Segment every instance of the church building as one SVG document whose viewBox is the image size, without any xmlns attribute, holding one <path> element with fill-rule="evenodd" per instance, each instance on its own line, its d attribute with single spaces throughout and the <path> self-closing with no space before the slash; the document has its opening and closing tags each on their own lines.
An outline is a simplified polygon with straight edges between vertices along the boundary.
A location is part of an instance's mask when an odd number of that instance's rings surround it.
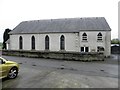
<svg viewBox="0 0 120 90">
<path fill-rule="evenodd" d="M 67 52 L 90 52 L 103 52 L 105 56 L 110 56 L 111 52 L 111 30 L 107 22 L 104 17 L 88 17 L 84 18 L 74 18 L 56 19 L 41 20 L 25 21 L 22 22 L 12 30 L 9 34 L 10 36 L 8 46 L 8 50 L 25 50 L 43 51 L 48 51 Z"/>
</svg>

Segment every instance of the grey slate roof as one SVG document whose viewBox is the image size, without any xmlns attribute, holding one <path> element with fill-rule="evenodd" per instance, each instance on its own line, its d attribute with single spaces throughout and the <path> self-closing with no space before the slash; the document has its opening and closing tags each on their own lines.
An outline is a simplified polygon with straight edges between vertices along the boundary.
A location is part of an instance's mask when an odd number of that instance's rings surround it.
<svg viewBox="0 0 120 90">
<path fill-rule="evenodd" d="M 21 22 L 21 23 L 12 30 L 9 34 L 13 34 L 28 33 L 43 33 L 50 32 L 48 33 L 53 32 L 78 32 L 84 30 L 106 30 L 104 31 L 109 30 L 111 30 L 109 26 L 104 17 L 94 17 L 90 18 L 74 18 L 60 19 L 56 19 L 42 20 L 26 21 Z"/>
</svg>

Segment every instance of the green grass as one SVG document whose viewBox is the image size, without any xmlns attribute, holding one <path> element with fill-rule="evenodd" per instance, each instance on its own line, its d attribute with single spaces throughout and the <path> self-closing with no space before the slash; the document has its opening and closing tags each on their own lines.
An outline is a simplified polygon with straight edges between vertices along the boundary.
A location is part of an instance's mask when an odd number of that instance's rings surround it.
<svg viewBox="0 0 120 90">
<path fill-rule="evenodd" d="M 2 49 L 2 43 L 0 41 L 0 49 Z"/>
</svg>

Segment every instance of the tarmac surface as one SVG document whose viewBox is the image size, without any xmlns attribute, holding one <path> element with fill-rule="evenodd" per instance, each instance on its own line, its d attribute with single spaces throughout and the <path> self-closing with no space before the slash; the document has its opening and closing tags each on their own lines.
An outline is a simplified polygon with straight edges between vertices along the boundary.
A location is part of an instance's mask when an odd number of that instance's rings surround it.
<svg viewBox="0 0 120 90">
<path fill-rule="evenodd" d="M 120 56 L 120 55 L 113 55 L 109 58 L 108 58 L 104 61 L 83 62 L 79 61 L 75 61 L 57 60 L 53 59 L 35 58 L 20 57 L 10 56 L 1 56 L 9 60 L 15 61 L 16 62 L 20 64 L 20 70 L 17 78 L 13 79 L 3 79 L 2 84 L 2 88 L 118 88 L 118 60 Z"/>
</svg>

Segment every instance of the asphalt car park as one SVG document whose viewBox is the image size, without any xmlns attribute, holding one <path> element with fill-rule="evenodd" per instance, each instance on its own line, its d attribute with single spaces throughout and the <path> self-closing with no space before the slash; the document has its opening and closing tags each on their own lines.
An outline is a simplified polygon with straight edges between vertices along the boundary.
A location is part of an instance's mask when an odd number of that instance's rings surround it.
<svg viewBox="0 0 120 90">
<path fill-rule="evenodd" d="M 119 55 L 113 55 L 109 58 L 108 58 L 104 61 L 85 62 L 75 61 L 57 60 L 52 59 L 36 58 L 19 57 L 11 56 L 1 56 L 9 60 L 15 61 L 15 62 L 19 63 L 20 67 L 20 70 L 18 74 L 18 77 L 14 79 L 3 79 L 2 82 L 2 88 L 118 88 L 118 63 Z"/>
</svg>

